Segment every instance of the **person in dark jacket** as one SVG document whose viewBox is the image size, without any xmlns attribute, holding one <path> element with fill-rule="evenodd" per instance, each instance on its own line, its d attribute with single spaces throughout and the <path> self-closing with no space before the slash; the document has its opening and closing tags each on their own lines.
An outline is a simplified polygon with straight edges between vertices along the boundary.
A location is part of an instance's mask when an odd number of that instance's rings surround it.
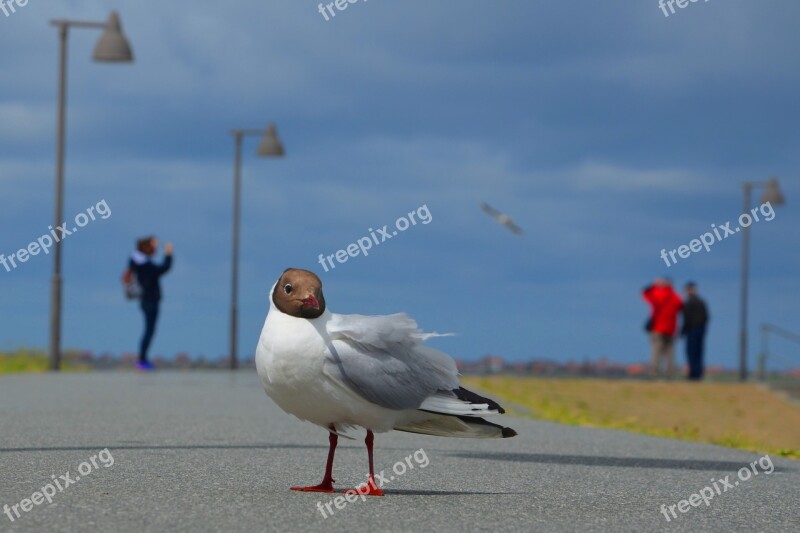
<svg viewBox="0 0 800 533">
<path fill-rule="evenodd" d="M 702 379 L 704 371 L 703 355 L 704 347 L 704 339 L 709 319 L 709 315 L 706 303 L 697 295 L 697 287 L 695 283 L 690 282 L 685 285 L 686 301 L 683 310 L 683 323 L 681 333 L 686 337 L 686 352 L 689 369 L 688 379 L 697 381 Z"/>
<path fill-rule="evenodd" d="M 162 296 L 159 278 L 169 271 L 172 265 L 173 246 L 170 242 L 164 245 L 165 259 L 159 266 L 151 261 L 158 248 L 158 240 L 154 237 L 146 237 L 137 241 L 136 249 L 131 256 L 129 267 L 135 274 L 138 282 L 142 289 L 140 305 L 144 314 L 145 324 L 144 332 L 140 342 L 139 357 L 137 368 L 141 370 L 151 370 L 155 368 L 147 359 L 148 351 L 154 334 L 159 311 L 160 300 Z"/>
<path fill-rule="evenodd" d="M 642 291 L 643 298 L 651 307 L 651 318 L 648 324 L 648 329 L 651 339 L 651 377 L 656 378 L 660 376 L 663 362 L 666 367 L 664 373 L 666 379 L 672 380 L 674 372 L 674 340 L 677 333 L 678 316 L 683 306 L 683 302 L 678 294 L 673 290 L 670 278 L 663 277 L 656 280 Z"/>
</svg>

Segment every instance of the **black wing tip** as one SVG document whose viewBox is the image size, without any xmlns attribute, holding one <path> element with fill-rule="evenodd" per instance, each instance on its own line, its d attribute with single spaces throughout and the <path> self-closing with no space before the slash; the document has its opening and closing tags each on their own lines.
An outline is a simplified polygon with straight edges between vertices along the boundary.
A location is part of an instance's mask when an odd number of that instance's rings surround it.
<svg viewBox="0 0 800 533">
<path fill-rule="evenodd" d="M 502 438 L 509 438 L 517 436 L 518 434 L 514 429 L 507 427 L 503 427 L 502 430 Z"/>
<path fill-rule="evenodd" d="M 498 429 L 500 434 L 494 437 L 506 438 L 510 438 L 518 435 L 514 429 L 490 422 L 482 418 L 465 416 L 457 416 L 455 417 L 470 425 L 489 426 Z"/>
<path fill-rule="evenodd" d="M 490 410 L 495 410 L 500 414 L 505 414 L 505 409 L 500 406 L 497 402 L 479 395 L 463 387 L 460 387 L 452 391 L 458 399 L 473 404 L 487 404 Z"/>
</svg>

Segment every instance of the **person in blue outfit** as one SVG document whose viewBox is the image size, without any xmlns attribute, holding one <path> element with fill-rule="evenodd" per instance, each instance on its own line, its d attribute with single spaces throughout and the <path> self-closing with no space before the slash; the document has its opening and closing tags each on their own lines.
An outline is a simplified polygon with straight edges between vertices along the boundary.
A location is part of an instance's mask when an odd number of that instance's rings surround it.
<svg viewBox="0 0 800 533">
<path fill-rule="evenodd" d="M 173 247 L 171 243 L 165 244 L 164 248 L 165 258 L 161 264 L 156 264 L 151 260 L 158 250 L 158 240 L 153 236 L 138 239 L 136 246 L 129 263 L 129 267 L 136 277 L 137 282 L 141 287 L 140 305 L 144 315 L 145 327 L 143 335 L 141 339 L 137 366 L 138 370 L 154 370 L 154 366 L 148 360 L 148 351 L 154 335 L 159 312 L 159 308 L 162 295 L 160 284 L 160 278 L 170 270 L 173 260 Z"/>
<path fill-rule="evenodd" d="M 702 380 L 704 372 L 703 352 L 704 348 L 704 340 L 709 319 L 709 313 L 706 303 L 698 296 L 697 285 L 693 282 L 688 282 L 685 287 L 686 298 L 683 310 L 683 321 L 682 332 L 686 340 L 686 351 L 689 370 L 688 379 L 695 381 Z"/>
</svg>

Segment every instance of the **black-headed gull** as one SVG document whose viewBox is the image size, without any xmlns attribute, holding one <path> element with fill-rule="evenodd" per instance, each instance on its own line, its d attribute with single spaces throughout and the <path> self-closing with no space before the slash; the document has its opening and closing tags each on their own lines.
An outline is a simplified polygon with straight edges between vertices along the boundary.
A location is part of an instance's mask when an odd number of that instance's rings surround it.
<svg viewBox="0 0 800 533">
<path fill-rule="evenodd" d="M 480 208 L 485 212 L 495 219 L 499 223 L 505 225 L 509 230 L 518 235 L 522 235 L 523 231 L 520 227 L 515 224 L 510 216 L 499 211 L 484 202 L 482 202 Z"/>
<path fill-rule="evenodd" d="M 270 307 L 257 347 L 256 368 L 268 395 L 287 413 L 326 428 L 329 432 L 329 450 L 324 478 L 319 485 L 291 488 L 300 491 L 333 492 L 332 466 L 338 437 L 357 426 L 367 429 L 365 443 L 368 451 L 369 475 L 366 489 L 360 489 L 360 494 L 383 495 L 374 480 L 373 453 L 373 433 L 394 430 L 449 437 L 503 438 L 516 436 L 515 430 L 485 421 L 481 416 L 505 413 L 497 403 L 460 387 L 454 360 L 444 353 L 423 345 L 423 341 L 435 335 L 420 332 L 415 321 L 405 314 L 381 316 L 345 315 L 331 313 L 326 307 L 321 281 L 313 272 L 299 269 L 286 269 L 272 289 Z"/>
</svg>

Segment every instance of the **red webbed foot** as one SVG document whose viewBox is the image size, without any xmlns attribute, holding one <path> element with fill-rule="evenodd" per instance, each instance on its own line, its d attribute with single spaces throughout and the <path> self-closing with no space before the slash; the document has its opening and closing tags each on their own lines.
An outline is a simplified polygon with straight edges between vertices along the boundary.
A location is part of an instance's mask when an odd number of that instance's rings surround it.
<svg viewBox="0 0 800 533">
<path fill-rule="evenodd" d="M 332 493 L 336 491 L 334 491 L 333 482 L 334 480 L 326 480 L 321 483 L 317 485 L 313 486 L 299 486 L 291 487 L 291 490 L 295 491 L 310 492 L 319 492 Z"/>
<path fill-rule="evenodd" d="M 354 494 L 358 496 L 384 496 L 384 494 L 380 487 L 376 484 L 373 477 L 370 477 L 366 483 L 358 486 L 354 489 L 350 489 L 344 492 L 347 494 Z"/>
</svg>

